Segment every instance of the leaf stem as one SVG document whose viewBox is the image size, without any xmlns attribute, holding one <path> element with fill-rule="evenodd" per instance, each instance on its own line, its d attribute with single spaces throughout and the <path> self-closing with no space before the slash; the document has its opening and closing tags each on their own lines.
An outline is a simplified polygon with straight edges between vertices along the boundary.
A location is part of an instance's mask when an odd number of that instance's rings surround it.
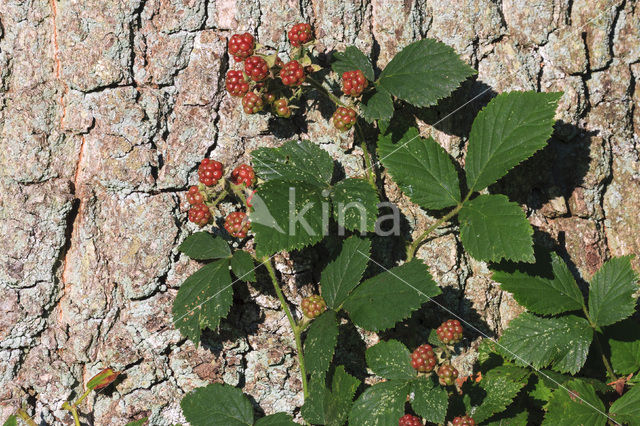
<svg viewBox="0 0 640 426">
<path fill-rule="evenodd" d="M 370 153 L 367 142 L 364 136 L 364 133 L 359 123 L 356 120 L 355 126 L 356 130 L 362 141 L 361 145 L 363 149 L 364 153 L 365 164 L 369 182 L 376 188 L 376 179 L 375 172 L 373 168 L 371 151 Z"/>
<path fill-rule="evenodd" d="M 65 402 L 64 404 L 63 402 L 62 408 L 67 410 L 70 411 L 73 417 L 75 426 L 81 426 L 81 425 L 75 404 L 70 404 L 69 402 Z"/>
<path fill-rule="evenodd" d="M 301 336 L 303 328 L 298 326 L 289 308 L 286 300 L 283 294 L 276 276 L 275 271 L 269 258 L 263 258 L 262 260 L 267 269 L 280 303 L 289 321 L 291 327 L 294 334 L 299 363 L 303 389 L 303 395 L 306 401 L 308 395 L 308 391 L 306 370 Z"/>
<path fill-rule="evenodd" d="M 326 89 L 321 83 L 309 76 L 307 76 L 305 80 L 307 82 L 316 89 L 322 93 L 326 96 L 337 105 L 340 106 L 347 107 L 347 105 L 343 103 L 340 99 Z"/>
<path fill-rule="evenodd" d="M 614 372 L 612 367 L 607 357 L 606 356 L 598 336 L 598 327 L 596 323 L 591 318 L 586 306 L 583 300 L 582 306 L 583 312 L 590 325 L 594 331 L 594 342 L 597 349 L 600 355 L 606 370 L 609 375 L 614 381 L 618 379 Z"/>
<path fill-rule="evenodd" d="M 18 417 L 19 417 L 24 421 L 30 426 L 38 426 L 35 422 L 23 408 L 19 408 L 16 413 Z"/>
<path fill-rule="evenodd" d="M 429 227 L 416 239 L 412 243 L 407 246 L 407 262 L 413 259 L 418 248 L 424 241 L 433 231 L 452 218 L 461 210 L 464 205 L 464 203 L 468 201 L 471 195 L 470 191 L 465 198 L 465 199 L 458 203 L 456 207 Z"/>
</svg>

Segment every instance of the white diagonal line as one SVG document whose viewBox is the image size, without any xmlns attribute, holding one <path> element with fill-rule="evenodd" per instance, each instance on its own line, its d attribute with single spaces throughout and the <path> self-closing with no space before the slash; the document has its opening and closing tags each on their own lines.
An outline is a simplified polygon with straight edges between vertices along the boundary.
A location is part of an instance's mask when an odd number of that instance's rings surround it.
<svg viewBox="0 0 640 426">
<path fill-rule="evenodd" d="M 603 412 L 582 398 L 576 392 L 572 391 L 541 371 L 501 344 L 495 339 L 489 336 L 467 321 L 446 307 L 427 295 L 393 272 L 374 260 L 367 254 L 359 250 L 357 251 L 366 258 L 410 287 L 421 295 L 425 297 L 442 309 L 459 320 L 485 338 L 490 340 L 498 346 L 519 360 L 524 364 L 535 370 L 538 374 L 542 375 L 577 398 L 596 411 L 606 417 L 619 426 L 620 424 Z"/>
</svg>

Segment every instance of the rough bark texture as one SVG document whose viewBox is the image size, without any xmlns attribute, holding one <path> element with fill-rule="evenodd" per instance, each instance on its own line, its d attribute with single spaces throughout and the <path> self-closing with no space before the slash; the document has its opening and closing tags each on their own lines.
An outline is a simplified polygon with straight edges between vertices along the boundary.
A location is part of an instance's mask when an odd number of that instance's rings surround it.
<svg viewBox="0 0 640 426">
<path fill-rule="evenodd" d="M 198 266 L 176 252 L 177 244 L 196 228 L 187 223 L 183 191 L 194 181 L 197 162 L 209 154 L 231 167 L 249 159 L 252 148 L 278 144 L 290 137 L 307 137 L 341 160 L 348 176 L 362 173 L 362 152 L 327 124 L 328 107 L 285 125 L 262 116 L 245 117 L 238 102 L 225 95 L 223 77 L 232 64 L 226 53 L 226 39 L 234 32 L 251 30 L 266 47 L 287 50 L 284 29 L 301 20 L 312 23 L 322 52 L 354 44 L 369 54 L 380 68 L 410 41 L 429 36 L 453 46 L 479 73 L 436 109 L 416 112 L 422 129 L 433 134 L 456 159 L 462 160 L 470 122 L 492 93 L 513 90 L 565 91 L 557 117 L 561 121 L 549 146 L 515 171 L 497 187 L 524 206 L 537 231 L 536 238 L 570 255 L 576 271 L 588 278 L 609 256 L 640 252 L 640 178 L 639 155 L 640 107 L 640 6 L 634 0 L 438 0 L 393 1 L 365 0 L 242 1 L 230 0 L 2 0 L 0 8 L 0 421 L 24 402 L 35 418 L 48 424 L 71 424 L 70 415 L 60 409 L 62 402 L 81 391 L 83 382 L 107 365 L 127 373 L 114 387 L 83 404 L 84 421 L 97 425 L 120 424 L 147 414 L 157 426 L 183 421 L 179 403 L 183 393 L 216 380 L 242 386 L 264 412 L 292 411 L 303 402 L 292 337 L 276 299 L 265 286 L 240 287 L 229 319 L 197 348 L 171 326 L 171 304 L 181 283 Z M 419 250 L 445 291 L 442 301 L 487 334 L 497 335 L 522 309 L 490 279 L 487 266 L 464 255 L 454 229 L 446 229 Z M 311 292 L 317 277 L 313 259 L 280 258 L 278 264 L 293 304 Z M 389 199 L 402 205 L 408 232 L 418 233 L 435 220 L 409 203 L 384 174 L 380 177 Z M 431 304 L 409 320 L 414 340 L 442 318 Z M 473 360 L 473 350 L 459 356 L 456 362 L 467 371 Z M 358 333 L 346 327 L 343 337 L 358 347 Z M 347 364 L 360 353 L 339 354 Z M 369 344 L 378 337 L 364 336 Z"/>
</svg>

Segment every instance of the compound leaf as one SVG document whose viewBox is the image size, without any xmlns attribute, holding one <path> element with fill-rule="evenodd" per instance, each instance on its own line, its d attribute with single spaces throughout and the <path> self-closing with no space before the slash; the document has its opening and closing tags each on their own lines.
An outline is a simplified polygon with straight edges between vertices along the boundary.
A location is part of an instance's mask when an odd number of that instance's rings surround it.
<svg viewBox="0 0 640 426">
<path fill-rule="evenodd" d="M 206 328 L 215 329 L 222 318 L 226 317 L 232 304 L 233 291 L 228 259 L 222 259 L 205 265 L 185 280 L 178 292 L 172 308 L 173 322 L 183 335 L 187 337 L 197 345 L 200 339 L 201 331 Z"/>
<path fill-rule="evenodd" d="M 256 280 L 255 269 L 253 260 L 250 254 L 242 249 L 235 251 L 231 260 L 231 265 L 232 271 L 238 280 L 250 282 L 255 282 Z"/>
<path fill-rule="evenodd" d="M 330 185 L 334 167 L 333 160 L 327 152 L 308 140 L 297 141 L 293 140 L 287 142 L 278 148 L 258 148 L 252 152 L 252 160 L 254 168 L 259 177 L 266 181 L 274 180 L 295 181 L 306 182 L 319 187 L 326 187 Z"/>
<path fill-rule="evenodd" d="M 442 43 L 432 39 L 422 39 L 407 46 L 394 57 L 387 65 L 378 79 L 379 86 L 385 89 L 391 94 L 416 106 L 423 107 L 434 105 L 439 100 L 450 95 L 465 80 L 477 72 L 461 60 L 452 48 Z"/>
<path fill-rule="evenodd" d="M 409 383 L 404 381 L 387 381 L 375 385 L 367 389 L 354 403 L 349 416 L 349 426 L 397 426 L 399 418 L 403 416 L 404 412 L 404 407 L 409 388 Z"/>
<path fill-rule="evenodd" d="M 473 123 L 469 137 L 468 151 L 465 163 L 467 184 L 471 191 L 479 191 L 494 183 L 511 169 L 545 146 L 553 130 L 554 116 L 561 93 L 513 92 L 499 94 L 478 114 Z"/>
<path fill-rule="evenodd" d="M 338 257 L 327 265 L 322 272 L 320 281 L 322 296 L 329 308 L 336 309 L 341 305 L 351 292 L 359 283 L 366 268 L 369 258 L 371 246 L 370 240 L 353 236 L 345 240 L 340 253 Z"/>
<path fill-rule="evenodd" d="M 430 378 L 421 377 L 411 382 L 411 395 L 413 399 L 410 400 L 411 406 L 416 413 L 431 423 L 444 424 L 446 414 L 448 407 L 448 397 L 446 389 L 438 385 Z"/>
<path fill-rule="evenodd" d="M 554 391 L 548 406 L 543 425 L 556 425 L 560 424 L 570 426 L 588 425 L 593 426 L 605 425 L 607 421 L 604 404 L 597 396 L 593 386 L 581 380 L 573 380 L 559 387 Z"/>
<path fill-rule="evenodd" d="M 377 206 L 379 202 L 376 189 L 367 181 L 363 179 L 353 178 L 348 178 L 337 183 L 333 188 L 331 193 L 333 205 L 333 215 L 337 223 L 348 230 L 374 231 L 378 212 Z"/>
<path fill-rule="evenodd" d="M 396 340 L 390 340 L 380 342 L 366 350 L 366 359 L 367 365 L 376 375 L 386 379 L 397 380 L 410 380 L 416 377 L 416 370 L 411 367 L 411 356 L 409 351 L 404 344 Z"/>
<path fill-rule="evenodd" d="M 329 367 L 334 354 L 338 333 L 337 314 L 330 310 L 325 312 L 311 323 L 305 340 L 304 351 L 308 370 L 311 375 L 318 378 L 324 377 Z"/>
<path fill-rule="evenodd" d="M 433 280 L 426 266 L 418 258 L 399 266 L 393 268 L 363 282 L 347 299 L 344 304 L 344 308 L 349 314 L 354 323 L 370 331 L 378 331 L 393 327 L 397 322 L 406 318 L 424 303 L 442 292 Z"/>
<path fill-rule="evenodd" d="M 517 382 L 503 376 L 490 376 L 482 379 L 479 385 L 474 385 L 464 399 L 465 404 L 467 411 L 478 424 L 490 418 L 493 414 L 502 412 L 512 403 L 514 399 L 526 383 L 525 381 Z M 477 397 L 482 400 L 479 405 L 474 406 L 471 401 L 474 400 L 474 393 L 484 395 Z"/>
<path fill-rule="evenodd" d="M 390 131 L 380 136 L 378 143 L 378 150 L 380 159 L 394 180 L 408 197 L 415 203 L 426 209 L 440 209 L 457 205 L 460 201 L 460 192 L 458 176 L 452 160 L 444 149 L 432 138 L 426 139 L 419 137 L 419 130 L 411 126 L 397 143 L 393 143 L 393 136 Z"/>
<path fill-rule="evenodd" d="M 348 46 L 344 52 L 335 52 L 332 56 L 336 59 L 332 64 L 332 70 L 341 76 L 344 72 L 357 70 L 361 70 L 366 78 L 370 81 L 373 81 L 375 77 L 373 67 L 368 57 L 355 46 Z"/>
<path fill-rule="evenodd" d="M 517 270 L 512 272 L 498 270 L 493 272 L 493 279 L 501 284 L 502 289 L 512 293 L 516 301 L 531 311 L 540 314 L 557 314 L 568 311 L 579 310 L 583 307 L 583 296 L 571 272 L 564 261 L 556 253 L 551 253 L 552 278 L 528 274 Z"/>
<path fill-rule="evenodd" d="M 499 261 L 503 259 L 530 262 L 535 261 L 532 240 L 533 230 L 520 206 L 516 203 L 510 202 L 505 195 L 481 195 L 476 198 L 465 203 L 459 214 L 461 240 L 465 248 L 474 258 L 484 261 Z"/>
<path fill-rule="evenodd" d="M 344 366 L 338 366 L 333 375 L 331 391 L 324 387 L 324 380 L 313 379 L 310 383 L 310 389 L 309 396 L 306 400 L 301 412 L 305 420 L 310 423 L 332 426 L 342 426 L 346 421 L 353 403 L 353 398 L 357 389 L 360 384 L 359 380 L 346 373 Z"/>
<path fill-rule="evenodd" d="M 378 119 L 385 120 L 389 120 L 392 118 L 394 111 L 394 105 L 392 96 L 382 88 L 381 88 L 372 95 L 368 97 L 365 94 L 363 101 L 360 105 L 362 116 L 367 122 L 371 123 Z"/>
<path fill-rule="evenodd" d="M 589 300 L 589 313 L 593 321 L 600 326 L 610 325 L 628 317 L 635 311 L 636 300 L 632 295 L 638 290 L 637 277 L 631 266 L 630 262 L 633 256 L 625 256 L 611 259 L 605 263 L 594 275 L 590 283 Z"/>
<path fill-rule="evenodd" d="M 253 425 L 253 408 L 250 402 L 240 389 L 224 384 L 215 383 L 198 389 L 185 395 L 181 401 L 181 406 L 186 419 L 192 426 L 206 426 L 214 424 L 233 426 Z"/>
<path fill-rule="evenodd" d="M 197 232 L 187 237 L 178 248 L 179 251 L 196 260 L 204 260 L 224 258 L 230 256 L 231 254 L 228 243 L 219 237 L 215 237 L 207 232 Z"/>
<path fill-rule="evenodd" d="M 631 426 L 636 426 L 640 425 L 640 386 L 636 385 L 631 388 L 621 397 L 613 403 L 610 409 L 610 414 L 613 419 L 619 422 L 623 422 Z"/>
<path fill-rule="evenodd" d="M 585 319 L 573 315 L 556 318 L 541 318 L 529 313 L 523 313 L 517 318 L 511 321 L 499 341 L 501 354 L 507 358 L 514 360 L 516 364 L 523 365 L 530 364 L 537 369 L 551 365 L 554 370 L 561 372 L 577 373 L 585 363 L 589 347 L 593 337 L 593 330 Z"/>
<path fill-rule="evenodd" d="M 611 327 L 607 327 L 605 335 L 608 337 L 608 341 L 611 353 L 611 364 L 615 372 L 626 375 L 640 370 L 640 325 L 631 318 Z"/>
<path fill-rule="evenodd" d="M 255 426 L 297 426 L 297 423 L 295 423 L 290 415 L 286 413 L 277 413 L 272 415 L 266 416 L 261 418 L 256 421 Z"/>
</svg>

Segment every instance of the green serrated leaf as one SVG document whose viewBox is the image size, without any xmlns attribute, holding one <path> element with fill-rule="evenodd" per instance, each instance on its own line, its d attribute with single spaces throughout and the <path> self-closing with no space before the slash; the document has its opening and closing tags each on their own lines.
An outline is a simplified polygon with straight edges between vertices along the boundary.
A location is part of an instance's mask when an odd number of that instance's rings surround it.
<svg viewBox="0 0 640 426">
<path fill-rule="evenodd" d="M 321 190 L 308 182 L 295 182 L 275 180 L 267 182 L 260 186 L 252 201 L 254 209 L 250 214 L 252 229 L 255 234 L 256 250 L 258 257 L 267 256 L 282 251 L 290 251 L 312 245 L 320 241 L 323 236 L 323 203 L 328 203 Z"/>
<path fill-rule="evenodd" d="M 519 365 L 525 365 L 530 364 L 537 369 L 551 365 L 554 370 L 561 372 L 577 373 L 585 363 L 589 347 L 593 337 L 593 331 L 588 322 L 583 318 L 572 315 L 558 318 L 541 318 L 529 313 L 523 313 L 509 324 L 499 341 L 502 355 L 513 360 Z"/>
<path fill-rule="evenodd" d="M 363 101 L 360 105 L 360 109 L 362 116 L 367 122 L 372 123 L 376 120 L 391 120 L 394 112 L 394 105 L 392 96 L 381 87 L 380 90 L 376 91 L 373 95 L 364 97 Z"/>
<path fill-rule="evenodd" d="M 516 301 L 531 311 L 540 314 L 557 314 L 568 311 L 579 310 L 583 307 L 583 296 L 571 272 L 564 261 L 557 254 L 551 253 L 551 279 L 536 275 L 532 275 L 518 271 L 510 272 L 497 270 L 493 272 L 492 278 L 501 284 L 502 289 L 513 294 Z"/>
<path fill-rule="evenodd" d="M 277 148 L 258 148 L 252 152 L 252 160 L 254 169 L 260 178 L 266 181 L 274 180 L 295 181 L 306 182 L 319 187 L 326 187 L 330 185 L 334 167 L 333 160 L 327 152 L 308 140 L 298 141 L 292 140 Z"/>
<path fill-rule="evenodd" d="M 338 309 L 354 288 L 359 284 L 367 265 L 370 254 L 371 244 L 370 240 L 353 236 L 344 241 L 340 254 L 336 259 L 328 264 L 326 268 L 322 271 L 320 283 L 322 296 L 329 308 L 334 309 Z"/>
<path fill-rule="evenodd" d="M 419 137 L 419 130 L 411 126 L 397 143 L 393 143 L 393 136 L 390 132 L 381 134 L 378 141 L 378 150 L 380 159 L 394 180 L 408 197 L 415 203 L 426 209 L 440 209 L 457 205 L 460 201 L 460 192 L 458 176 L 452 160 L 444 149 L 432 138 L 426 139 Z"/>
<path fill-rule="evenodd" d="M 574 380 L 568 382 L 563 386 L 555 390 L 549 403 L 547 412 L 544 419 L 543 425 L 558 425 L 577 426 L 588 425 L 592 426 L 605 425 L 607 420 L 604 404 L 597 396 L 593 387 L 585 382 L 578 380 Z"/>
<path fill-rule="evenodd" d="M 337 314 L 330 310 L 325 312 L 311 323 L 304 344 L 304 350 L 308 372 L 313 376 L 318 377 L 324 377 L 329 367 L 334 354 L 338 333 Z"/>
<path fill-rule="evenodd" d="M 178 250 L 193 259 L 200 260 L 204 260 L 224 258 L 230 256 L 231 252 L 229 248 L 228 243 L 219 237 L 215 237 L 207 232 L 197 232 L 187 237 L 178 248 Z"/>
<path fill-rule="evenodd" d="M 531 373 L 529 370 L 513 365 L 502 365 L 494 368 L 486 372 L 483 376 L 485 378 L 492 379 L 496 379 L 500 377 L 510 380 L 514 382 L 522 382 L 528 378 Z"/>
<path fill-rule="evenodd" d="M 347 299 L 344 304 L 344 308 L 349 314 L 353 322 L 363 328 L 372 331 L 378 331 L 393 327 L 397 322 L 406 318 L 424 303 L 441 293 L 440 289 L 431 277 L 427 267 L 418 258 L 399 266 L 393 268 L 363 282 Z"/>
<path fill-rule="evenodd" d="M 365 76 L 369 81 L 373 81 L 375 77 L 373 68 L 369 58 L 356 47 L 354 46 L 348 46 L 344 52 L 335 52 L 332 56 L 336 59 L 332 64 L 333 71 L 340 75 L 343 73 L 348 71 L 361 70 Z"/>
<path fill-rule="evenodd" d="M 533 230 L 520 206 L 516 203 L 510 202 L 505 195 L 481 195 L 465 204 L 459 213 L 460 229 L 460 236 L 464 247 L 474 258 L 484 261 L 499 261 L 503 259 L 530 262 L 535 261 L 532 240 Z"/>
<path fill-rule="evenodd" d="M 525 410 L 523 410 L 514 415 L 509 416 L 505 417 L 500 416 L 500 418 L 494 421 L 490 421 L 484 424 L 487 426 L 525 426 L 529 425 L 529 413 Z"/>
<path fill-rule="evenodd" d="M 231 260 L 231 265 L 232 271 L 238 280 L 249 282 L 256 282 L 255 268 L 253 260 L 250 254 L 242 249 L 235 251 Z"/>
<path fill-rule="evenodd" d="M 553 130 L 554 116 L 561 93 L 510 92 L 498 95 L 478 114 L 473 123 L 469 137 L 468 151 L 465 163 L 467 184 L 471 191 L 479 191 L 494 183 L 511 169 L 545 146 Z"/>
<path fill-rule="evenodd" d="M 16 426 L 18 425 L 17 420 L 17 416 L 15 415 L 10 415 L 4 423 L 3 426 Z"/>
<path fill-rule="evenodd" d="M 379 202 L 376 189 L 367 181 L 363 179 L 349 178 L 339 182 L 334 186 L 331 194 L 333 207 L 333 215 L 337 223 L 341 226 L 349 230 L 356 230 L 374 232 L 378 210 L 377 206 Z"/>
<path fill-rule="evenodd" d="M 448 96 L 465 80 L 477 72 L 461 60 L 451 47 L 432 39 L 424 39 L 408 45 L 391 60 L 378 79 L 379 85 L 395 96 L 416 106 L 424 107 L 436 104 L 438 100 Z"/>
<path fill-rule="evenodd" d="M 349 416 L 349 426 L 397 426 L 398 420 L 404 413 L 404 407 L 409 389 L 409 383 L 403 381 L 399 382 L 389 381 L 377 384 L 367 389 L 354 403 Z"/>
<path fill-rule="evenodd" d="M 187 278 L 181 286 L 174 302 L 172 310 L 174 324 L 182 333 L 197 345 L 200 339 L 201 331 L 206 328 L 214 329 L 219 325 L 220 319 L 226 317 L 232 304 L 232 298 L 233 292 L 229 267 L 229 261 L 225 258 L 206 265 Z"/>
<path fill-rule="evenodd" d="M 619 422 L 623 422 L 631 426 L 636 426 L 640 425 L 640 386 L 636 385 L 630 389 L 621 397 L 613 403 L 610 409 L 610 414 L 613 419 Z"/>
<path fill-rule="evenodd" d="M 613 324 L 626 318 L 633 314 L 636 304 L 636 299 L 632 295 L 638 290 L 637 277 L 630 263 L 633 256 L 625 256 L 611 259 L 604 264 L 594 275 L 590 283 L 589 300 L 589 313 L 592 319 L 597 325 L 602 326 Z"/>
<path fill-rule="evenodd" d="M 480 383 L 471 387 L 471 391 L 465 394 L 464 402 L 468 413 L 472 416 L 476 423 L 481 423 L 488 419 L 494 414 L 504 411 L 511 403 L 526 383 L 525 381 L 516 382 L 506 377 L 500 376 L 489 376 L 482 379 Z M 480 401 L 478 404 L 473 401 Z"/>
<path fill-rule="evenodd" d="M 259 419 L 255 422 L 255 426 L 297 426 L 297 423 L 295 423 L 290 415 L 286 413 L 275 413 L 277 414 L 270 415 Z"/>
<path fill-rule="evenodd" d="M 366 358 L 367 366 L 378 376 L 386 379 L 397 380 L 410 380 L 416 377 L 416 370 L 411 367 L 411 354 L 404 344 L 396 340 L 391 340 L 380 342 L 366 350 Z"/>
<path fill-rule="evenodd" d="M 640 370 L 640 324 L 633 319 L 629 319 L 610 327 L 607 327 L 605 334 L 607 338 L 611 353 L 610 361 L 614 371 L 620 374 L 629 374 Z"/>
<path fill-rule="evenodd" d="M 333 377 L 331 390 L 324 387 L 324 380 L 312 379 L 309 385 L 309 395 L 300 411 L 306 421 L 313 424 L 319 424 L 331 426 L 342 426 L 346 421 L 353 402 L 353 397 L 357 389 L 360 384 L 359 380 L 346 373 L 344 366 L 338 366 L 335 371 Z"/>
<path fill-rule="evenodd" d="M 142 426 L 146 424 L 149 418 L 145 417 L 143 418 L 129 422 L 124 426 Z"/>
<path fill-rule="evenodd" d="M 430 422 L 440 424 L 444 424 L 446 414 L 448 407 L 448 395 L 446 389 L 438 385 L 430 378 L 421 377 L 411 382 L 411 398 L 410 402 L 413 409 L 418 415 Z"/>
<path fill-rule="evenodd" d="M 253 408 L 250 402 L 240 389 L 228 385 L 215 383 L 207 386 L 199 388 L 194 391 L 187 394 L 182 398 L 181 405 L 186 420 L 193 426 L 200 426 L 219 425 L 232 426 L 253 425 Z"/>
</svg>

